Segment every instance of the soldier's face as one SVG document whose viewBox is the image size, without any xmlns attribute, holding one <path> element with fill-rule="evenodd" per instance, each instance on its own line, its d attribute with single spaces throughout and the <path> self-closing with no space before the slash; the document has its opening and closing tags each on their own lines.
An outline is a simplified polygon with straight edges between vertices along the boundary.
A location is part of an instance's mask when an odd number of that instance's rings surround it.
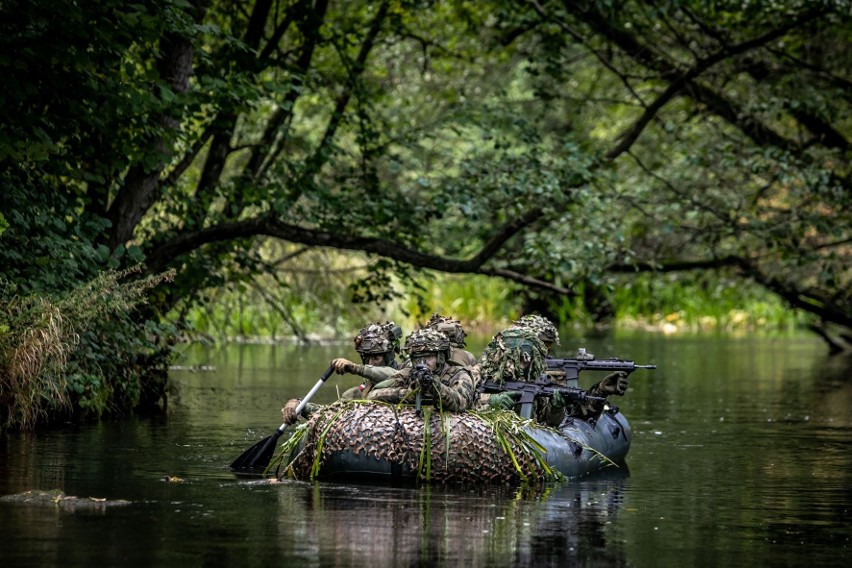
<svg viewBox="0 0 852 568">
<path fill-rule="evenodd" d="M 377 366 L 382 366 L 384 363 L 384 354 L 366 354 L 363 358 L 364 364 L 368 365 Z"/>
<path fill-rule="evenodd" d="M 437 355 L 433 354 L 428 354 L 420 356 L 413 359 L 412 363 L 415 365 L 421 363 L 425 364 L 430 371 L 434 371 L 437 367 Z"/>
</svg>

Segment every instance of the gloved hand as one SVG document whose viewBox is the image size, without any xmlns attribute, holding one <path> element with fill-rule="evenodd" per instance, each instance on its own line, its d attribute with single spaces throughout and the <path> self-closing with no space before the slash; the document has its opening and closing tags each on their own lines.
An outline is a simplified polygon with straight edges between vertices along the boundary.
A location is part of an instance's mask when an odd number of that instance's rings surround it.
<svg viewBox="0 0 852 568">
<path fill-rule="evenodd" d="M 550 403 L 552 408 L 556 409 L 565 408 L 566 404 L 563 396 L 556 390 L 552 395 Z"/>
<path fill-rule="evenodd" d="M 412 370 L 410 374 L 411 382 L 411 389 L 420 388 L 422 392 L 426 392 L 435 386 L 435 382 L 437 379 L 429 369 L 424 364 L 417 364 Z"/>
<path fill-rule="evenodd" d="M 628 373 L 621 371 L 610 374 L 598 384 L 598 390 L 605 395 L 616 395 L 623 396 L 628 388 Z"/>
<path fill-rule="evenodd" d="M 282 416 L 284 423 L 290 425 L 295 424 L 298 420 L 298 416 L 295 411 L 301 401 L 300 399 L 294 398 L 287 401 L 282 409 Z"/>
<path fill-rule="evenodd" d="M 337 374 L 354 373 L 355 363 L 345 358 L 335 358 L 331 363 L 331 365 L 334 369 Z"/>
<path fill-rule="evenodd" d="M 501 410 L 512 410 L 516 404 L 516 400 L 520 397 L 521 393 L 512 391 L 507 391 L 505 392 L 495 393 L 490 396 L 488 400 L 488 404 L 492 409 Z"/>
</svg>

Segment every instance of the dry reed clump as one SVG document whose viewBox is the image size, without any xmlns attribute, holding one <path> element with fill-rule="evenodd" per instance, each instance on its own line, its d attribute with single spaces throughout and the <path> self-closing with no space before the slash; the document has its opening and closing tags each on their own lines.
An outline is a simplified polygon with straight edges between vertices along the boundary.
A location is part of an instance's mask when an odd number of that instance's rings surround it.
<svg viewBox="0 0 852 568">
<path fill-rule="evenodd" d="M 0 409 L 5 414 L 3 428 L 31 429 L 49 409 L 64 410 L 69 406 L 64 369 L 68 356 L 78 344 L 79 336 L 71 330 L 59 307 L 46 299 L 36 298 L 16 298 L 5 308 L 10 324 L 0 335 Z"/>
<path fill-rule="evenodd" d="M 25 297 L 14 296 L 0 310 L 0 430 L 10 428 L 25 430 L 31 429 L 49 414 L 69 410 L 71 404 L 68 393 L 67 368 L 68 359 L 79 345 L 81 332 L 94 329 L 115 314 L 128 311 L 146 300 L 146 292 L 161 282 L 172 278 L 173 273 L 166 273 L 128 282 L 119 281 L 139 271 L 140 266 L 124 271 L 108 271 L 68 292 L 54 301 L 44 297 L 31 296 Z"/>
</svg>

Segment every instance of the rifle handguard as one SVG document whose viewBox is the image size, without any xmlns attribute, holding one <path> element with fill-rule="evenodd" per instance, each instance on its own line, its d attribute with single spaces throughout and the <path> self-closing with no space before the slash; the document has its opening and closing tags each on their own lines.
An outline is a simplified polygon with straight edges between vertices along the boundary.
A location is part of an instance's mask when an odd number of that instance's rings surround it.
<svg viewBox="0 0 852 568">
<path fill-rule="evenodd" d="M 410 377 L 413 384 L 412 386 L 417 386 L 424 390 L 431 388 L 433 384 L 433 377 L 431 372 L 425 364 L 420 363 L 415 366 L 412 371 Z"/>
</svg>

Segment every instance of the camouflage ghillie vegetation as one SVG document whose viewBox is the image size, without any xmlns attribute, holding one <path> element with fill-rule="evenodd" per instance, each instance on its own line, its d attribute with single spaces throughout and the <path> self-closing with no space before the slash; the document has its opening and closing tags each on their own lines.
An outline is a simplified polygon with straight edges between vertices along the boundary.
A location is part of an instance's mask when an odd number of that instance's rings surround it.
<svg viewBox="0 0 852 568">
<path fill-rule="evenodd" d="M 492 417 L 470 413 L 456 414 L 440 413 L 432 409 L 424 409 L 422 416 L 417 416 L 413 408 L 378 403 L 338 402 L 324 408 L 299 430 L 276 457 L 270 467 L 281 466 L 282 475 L 304 480 L 324 477 L 334 461 L 348 455 L 391 463 L 403 477 L 413 477 L 422 482 L 487 482 L 510 483 L 526 480 L 553 480 L 561 476 L 547 465 L 543 456 L 544 450 L 531 439 L 524 429 L 535 425 L 509 412 L 494 413 Z"/>
<path fill-rule="evenodd" d="M 479 361 L 481 379 L 499 382 L 507 380 L 518 381 L 535 381 L 544 373 L 547 349 L 536 333 L 527 327 L 512 327 L 496 334 L 484 349 Z"/>
<path fill-rule="evenodd" d="M 554 325 L 548 319 L 536 314 L 532 314 L 524 316 L 513 322 L 513 326 L 527 328 L 536 333 L 539 338 L 543 341 L 552 343 L 556 345 L 560 344 L 558 331 Z"/>
</svg>

